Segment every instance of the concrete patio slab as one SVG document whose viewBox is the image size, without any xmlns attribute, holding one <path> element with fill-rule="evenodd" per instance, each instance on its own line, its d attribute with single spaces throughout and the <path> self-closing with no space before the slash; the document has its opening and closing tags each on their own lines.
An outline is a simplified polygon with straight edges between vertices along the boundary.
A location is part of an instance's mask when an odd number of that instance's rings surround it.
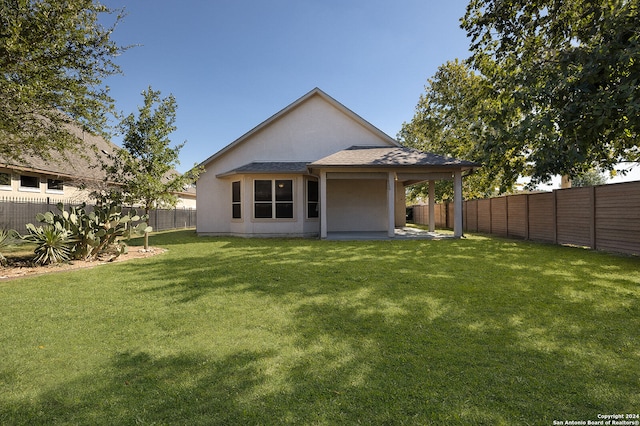
<svg viewBox="0 0 640 426">
<path fill-rule="evenodd" d="M 411 227 L 404 227 L 400 228 L 395 228 L 395 237 L 389 237 L 386 231 L 378 232 L 328 232 L 326 240 L 339 241 L 372 240 L 401 240 L 414 239 L 435 240 L 456 238 L 451 234 L 443 234 L 435 232 L 431 232 Z"/>
</svg>

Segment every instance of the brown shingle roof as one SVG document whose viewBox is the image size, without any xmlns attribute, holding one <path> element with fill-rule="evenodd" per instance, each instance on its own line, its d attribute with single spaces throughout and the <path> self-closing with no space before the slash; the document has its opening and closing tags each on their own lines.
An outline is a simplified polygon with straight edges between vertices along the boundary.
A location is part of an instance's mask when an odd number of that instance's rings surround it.
<svg viewBox="0 0 640 426">
<path fill-rule="evenodd" d="M 472 162 L 420 151 L 415 149 L 404 147 L 372 147 L 354 146 L 349 148 L 315 161 L 308 166 L 311 167 L 408 167 L 421 166 L 444 167 L 460 167 L 464 169 L 479 167 L 479 164 Z"/>
<path fill-rule="evenodd" d="M 39 157 L 29 156 L 20 162 L 6 160 L 0 156 L 0 166 L 21 171 L 31 171 L 47 175 L 84 180 L 92 180 L 96 181 L 104 179 L 104 173 L 101 168 L 99 158 L 106 158 L 106 153 L 112 154 L 118 147 L 103 138 L 84 131 L 78 126 L 70 126 L 70 131 L 79 138 L 78 151 L 69 150 L 65 153 L 53 152 L 50 160 L 45 160 Z"/>
<path fill-rule="evenodd" d="M 58 178 L 69 179 L 80 183 L 99 182 L 105 180 L 105 173 L 101 166 L 101 161 L 110 162 L 106 156 L 114 153 L 121 148 L 102 137 L 86 132 L 79 126 L 70 125 L 69 130 L 80 140 L 77 151 L 71 150 L 64 153 L 52 152 L 50 160 L 45 160 L 39 157 L 29 156 L 20 162 L 6 160 L 0 155 L 0 167 L 21 171 L 29 171 Z M 168 180 L 175 175 L 180 175 L 178 171 L 171 169 L 164 178 Z M 180 193 L 194 195 L 197 189 L 190 187 Z"/>
<path fill-rule="evenodd" d="M 289 173 L 300 174 L 306 174 L 308 162 L 252 162 L 216 176 L 221 177 L 237 174 L 249 173 L 264 174 L 285 174 Z"/>
</svg>

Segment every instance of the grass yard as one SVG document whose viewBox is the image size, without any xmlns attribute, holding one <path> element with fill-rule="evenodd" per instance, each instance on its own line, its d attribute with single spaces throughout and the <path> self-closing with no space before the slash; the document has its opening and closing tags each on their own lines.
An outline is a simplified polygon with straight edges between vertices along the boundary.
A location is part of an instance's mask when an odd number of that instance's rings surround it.
<svg viewBox="0 0 640 426">
<path fill-rule="evenodd" d="M 552 425 L 555 420 L 598 420 L 598 415 L 640 413 L 640 258 L 609 255 L 580 249 L 470 236 L 462 240 L 345 242 L 219 238 L 197 238 L 191 230 L 153 235 L 150 244 L 167 248 L 169 252 L 147 259 L 0 283 L 0 424 L 98 424 L 267 425 L 271 424 Z"/>
</svg>

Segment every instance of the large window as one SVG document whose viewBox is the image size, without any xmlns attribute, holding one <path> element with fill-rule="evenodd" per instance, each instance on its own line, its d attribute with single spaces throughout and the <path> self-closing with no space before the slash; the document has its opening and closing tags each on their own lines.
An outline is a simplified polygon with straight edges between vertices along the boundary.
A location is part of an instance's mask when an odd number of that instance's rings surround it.
<svg viewBox="0 0 640 426">
<path fill-rule="evenodd" d="M 47 190 L 50 191 L 63 191 L 64 189 L 64 185 L 62 180 L 54 179 L 47 179 Z"/>
<path fill-rule="evenodd" d="M 20 178 L 20 188 L 22 189 L 39 191 L 40 187 L 40 181 L 39 177 L 35 176 L 21 175 Z"/>
<path fill-rule="evenodd" d="M 282 219 L 293 218 L 293 180 L 254 180 L 254 217 L 258 219 L 273 219 L 271 218 Z"/>
<path fill-rule="evenodd" d="M 241 202 L 241 181 L 232 182 L 232 219 L 241 219 L 242 215 Z"/>
<path fill-rule="evenodd" d="M 318 181 L 314 180 L 307 180 L 307 218 L 319 218 L 319 198 Z"/>
<path fill-rule="evenodd" d="M 5 187 L 1 189 L 10 189 L 11 187 L 11 174 L 9 173 L 4 172 L 0 172 L 0 187 Z"/>
</svg>

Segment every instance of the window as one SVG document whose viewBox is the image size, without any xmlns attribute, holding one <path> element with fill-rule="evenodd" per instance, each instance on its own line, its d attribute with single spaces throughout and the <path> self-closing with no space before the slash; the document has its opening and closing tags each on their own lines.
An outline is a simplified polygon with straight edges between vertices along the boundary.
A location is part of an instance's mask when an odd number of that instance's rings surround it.
<svg viewBox="0 0 640 426">
<path fill-rule="evenodd" d="M 307 218 L 319 218 L 319 198 L 318 181 L 312 180 L 307 180 Z"/>
<path fill-rule="evenodd" d="M 0 187 L 8 187 L 9 190 L 11 186 L 11 174 L 9 173 L 1 172 L 0 175 Z"/>
<path fill-rule="evenodd" d="M 63 191 L 64 189 L 63 181 L 62 180 L 52 179 L 47 179 L 47 190 L 50 191 Z"/>
<path fill-rule="evenodd" d="M 241 219 L 242 215 L 241 214 L 241 181 L 232 182 L 232 219 Z"/>
<path fill-rule="evenodd" d="M 293 218 L 293 180 L 256 180 L 254 183 L 254 217 L 258 219 L 264 218 L 269 219 L 275 218 L 280 219 Z"/>
<path fill-rule="evenodd" d="M 39 191 L 40 185 L 40 181 L 39 177 L 35 176 L 31 176 L 21 175 L 20 178 L 20 186 L 22 189 L 37 190 Z"/>
</svg>

